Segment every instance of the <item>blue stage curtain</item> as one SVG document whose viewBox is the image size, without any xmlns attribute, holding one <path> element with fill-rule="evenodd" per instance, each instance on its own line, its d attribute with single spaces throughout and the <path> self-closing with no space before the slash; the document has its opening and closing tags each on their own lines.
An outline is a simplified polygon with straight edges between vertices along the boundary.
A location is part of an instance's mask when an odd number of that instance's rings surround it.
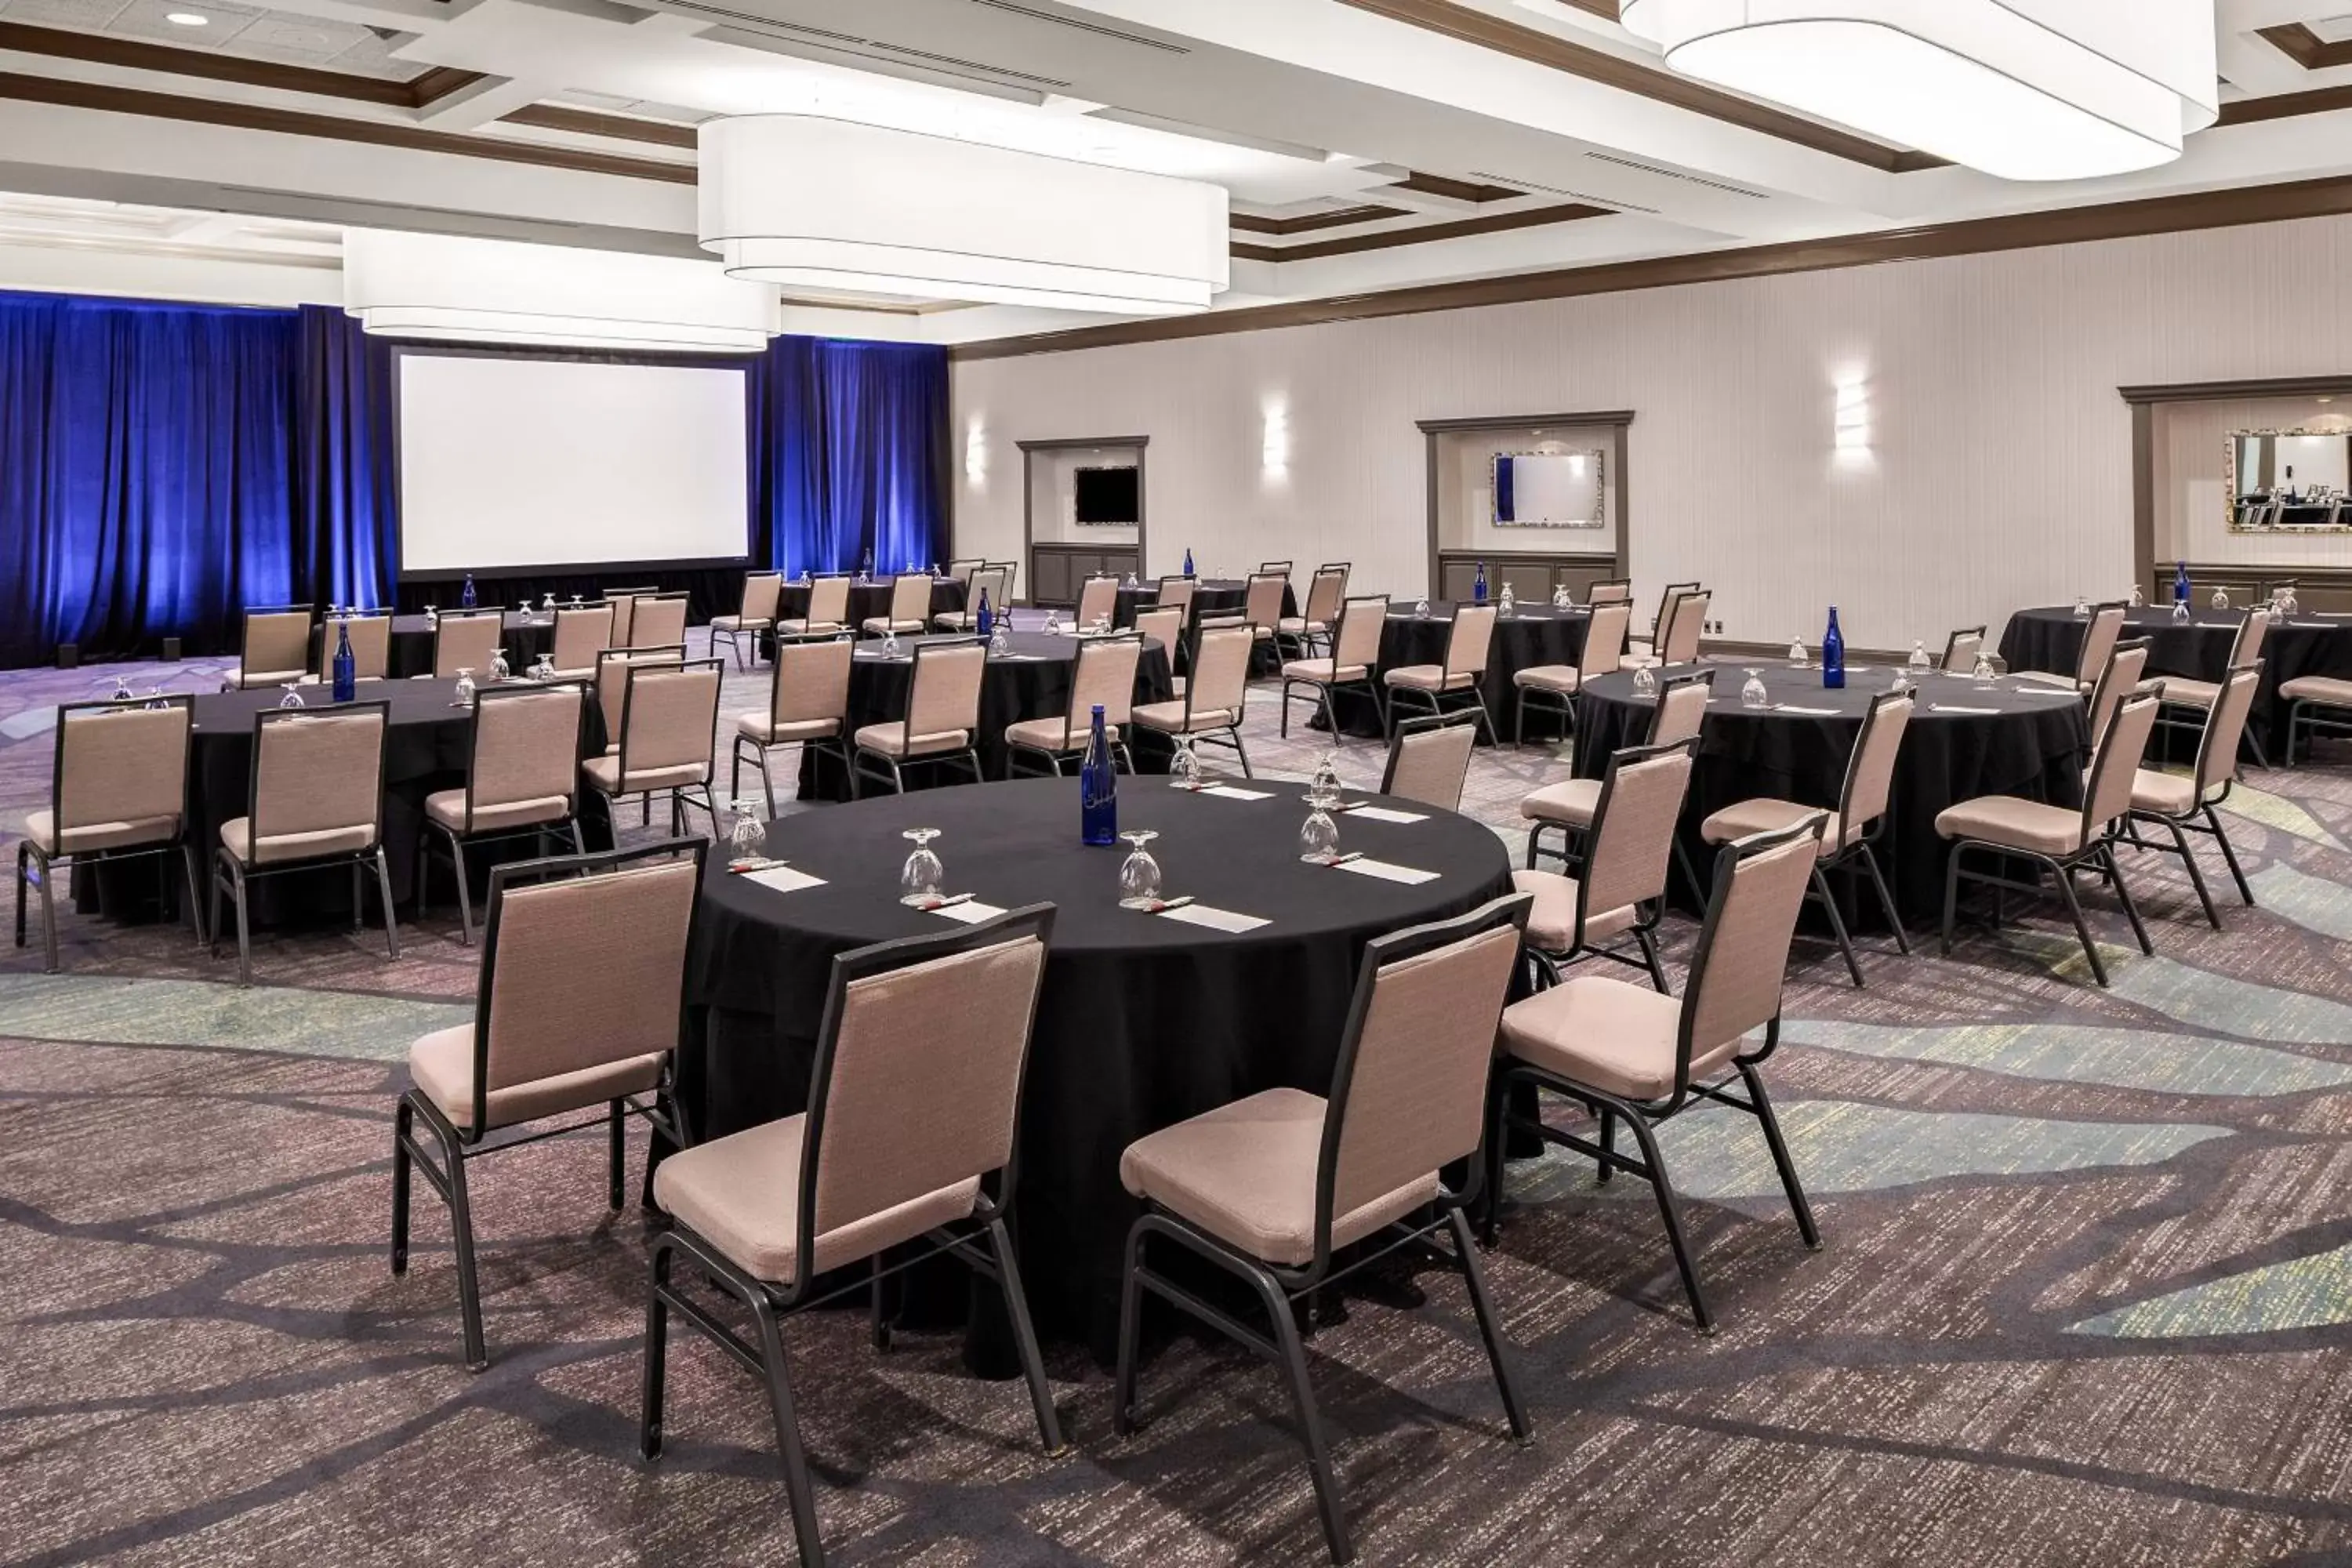
<svg viewBox="0 0 2352 1568">
<path fill-rule="evenodd" d="M 288 601 L 296 583 L 290 458 L 298 330 L 294 312 L 0 293 L 0 665 L 46 662 L 68 640 L 95 654 L 152 649 L 162 636 L 188 637 L 194 652 L 234 647 L 240 606 Z"/>
<path fill-rule="evenodd" d="M 950 458 L 949 371 L 946 350 L 940 347 L 784 336 L 772 341 L 753 380 L 754 502 L 772 566 L 787 574 L 856 570 L 870 548 L 877 574 L 943 561 L 947 553 Z"/>
<path fill-rule="evenodd" d="M 397 568 L 391 345 L 383 338 L 369 336 L 357 320 L 334 306 L 304 305 L 299 308 L 299 349 L 296 373 L 296 525 L 301 555 L 298 598 L 361 607 L 389 607 L 395 596 Z"/>
</svg>

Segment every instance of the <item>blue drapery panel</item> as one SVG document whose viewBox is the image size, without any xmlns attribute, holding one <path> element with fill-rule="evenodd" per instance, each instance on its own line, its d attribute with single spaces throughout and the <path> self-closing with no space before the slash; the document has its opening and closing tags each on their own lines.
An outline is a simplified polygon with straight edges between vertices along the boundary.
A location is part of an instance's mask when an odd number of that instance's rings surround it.
<svg viewBox="0 0 2352 1568">
<path fill-rule="evenodd" d="M 296 506 L 303 556 L 299 599 L 377 608 L 393 605 L 396 585 L 396 528 L 391 347 L 384 339 L 369 336 L 357 320 L 333 306 L 299 307 L 299 357 L 297 364 Z"/>
<path fill-rule="evenodd" d="M 293 312 L 0 294 L 0 665 L 46 662 L 64 640 L 98 652 L 133 649 L 168 634 L 187 637 L 200 647 L 234 647 L 236 613 L 243 605 L 287 602 L 296 590 L 291 460 L 297 325 Z"/>
<path fill-rule="evenodd" d="M 786 574 L 856 569 L 870 547 L 877 573 L 943 561 L 947 552 L 950 456 L 948 360 L 943 347 L 784 336 L 772 342 L 753 380 L 754 503 L 766 537 L 768 562 Z"/>
</svg>

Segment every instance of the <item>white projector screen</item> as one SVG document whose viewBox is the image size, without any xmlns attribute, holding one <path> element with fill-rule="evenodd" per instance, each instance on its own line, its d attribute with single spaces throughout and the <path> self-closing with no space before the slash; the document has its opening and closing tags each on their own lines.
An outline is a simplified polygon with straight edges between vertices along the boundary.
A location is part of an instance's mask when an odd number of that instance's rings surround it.
<svg viewBox="0 0 2352 1568">
<path fill-rule="evenodd" d="M 404 350 L 397 358 L 401 569 L 404 576 L 606 565 L 735 562 L 747 557 L 750 533 L 746 420 L 747 374 L 740 368 L 625 363 Z"/>
</svg>

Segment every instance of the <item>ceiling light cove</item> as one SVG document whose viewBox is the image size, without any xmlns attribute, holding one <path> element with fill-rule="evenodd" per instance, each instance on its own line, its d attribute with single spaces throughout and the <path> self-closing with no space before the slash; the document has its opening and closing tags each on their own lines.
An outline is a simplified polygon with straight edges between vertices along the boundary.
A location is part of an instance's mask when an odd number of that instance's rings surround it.
<svg viewBox="0 0 2352 1568">
<path fill-rule="evenodd" d="M 1228 285 L 1228 198 L 1223 186 L 838 120 L 776 113 L 708 121 L 699 129 L 699 240 L 734 276 L 800 289 L 840 289 L 912 300 L 1002 303 L 1137 316 L 1200 312 Z"/>
<path fill-rule="evenodd" d="M 2179 158 L 2185 135 L 2213 124 L 2218 113 L 2214 0 L 1625 0 L 1621 19 L 1628 29 L 1662 46 L 1674 70 L 1790 107 L 2008 180 L 2081 180 L 2150 168 Z"/>
</svg>

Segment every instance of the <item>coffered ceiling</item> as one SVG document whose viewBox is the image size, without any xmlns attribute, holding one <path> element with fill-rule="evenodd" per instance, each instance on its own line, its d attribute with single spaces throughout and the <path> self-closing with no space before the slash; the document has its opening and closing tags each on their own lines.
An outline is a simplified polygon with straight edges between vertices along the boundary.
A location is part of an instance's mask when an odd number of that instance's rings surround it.
<svg viewBox="0 0 2352 1568">
<path fill-rule="evenodd" d="M 2220 0 L 2223 117 L 2174 164 L 2136 176 L 2055 186 L 2011 184 L 1675 76 L 1615 21 L 1612 0 L 281 0 L 272 8 L 194 0 L 0 0 L 0 287 L 33 250 L 190 252 L 319 274 L 341 225 L 404 227 L 692 255 L 696 121 L 718 113 L 803 110 L 1220 183 L 1233 196 L 1233 286 L 1218 310 L 1265 310 L 1678 258 L 1753 253 L 2036 213 L 2352 176 L 2352 7 L 2344 0 Z M 795 327 L 962 342 L 1081 328 L 1095 319 L 1008 307 L 919 309 L 837 296 L 806 302 Z M 2352 208 L 2351 179 L 2340 201 L 2327 184 L 2297 201 Z"/>
</svg>

